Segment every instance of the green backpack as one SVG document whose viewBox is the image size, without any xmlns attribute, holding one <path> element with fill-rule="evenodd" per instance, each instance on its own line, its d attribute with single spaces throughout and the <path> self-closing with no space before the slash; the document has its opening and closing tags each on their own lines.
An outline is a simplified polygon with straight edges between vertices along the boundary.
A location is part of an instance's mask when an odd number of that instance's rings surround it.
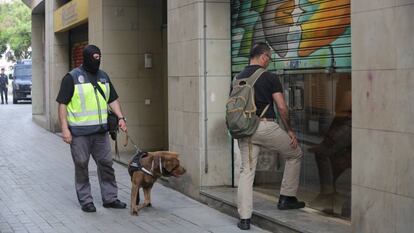
<svg viewBox="0 0 414 233">
<path fill-rule="evenodd" d="M 228 101 L 226 105 L 226 121 L 227 127 L 229 131 L 233 138 L 237 139 L 250 136 L 254 134 L 257 129 L 260 122 L 260 118 L 266 111 L 268 109 L 269 105 L 264 109 L 260 117 L 255 114 L 257 109 L 255 104 L 254 91 L 254 84 L 258 79 L 266 70 L 262 68 L 258 68 L 250 77 L 242 79 L 238 79 L 234 78 L 232 85 L 232 90 L 229 97 Z"/>
</svg>

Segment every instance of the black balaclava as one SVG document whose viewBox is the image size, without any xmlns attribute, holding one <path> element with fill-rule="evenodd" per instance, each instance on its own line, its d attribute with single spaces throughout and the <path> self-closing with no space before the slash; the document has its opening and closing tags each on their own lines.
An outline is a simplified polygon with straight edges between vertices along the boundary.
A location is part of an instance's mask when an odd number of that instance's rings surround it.
<svg viewBox="0 0 414 233">
<path fill-rule="evenodd" d="M 101 55 L 101 51 L 100 50 L 97 46 L 93 45 L 89 45 L 85 47 L 83 51 L 83 68 L 87 71 L 91 73 L 95 74 L 98 72 L 100 64 L 100 59 L 98 60 L 93 57 L 93 54 L 97 54 Z"/>
</svg>

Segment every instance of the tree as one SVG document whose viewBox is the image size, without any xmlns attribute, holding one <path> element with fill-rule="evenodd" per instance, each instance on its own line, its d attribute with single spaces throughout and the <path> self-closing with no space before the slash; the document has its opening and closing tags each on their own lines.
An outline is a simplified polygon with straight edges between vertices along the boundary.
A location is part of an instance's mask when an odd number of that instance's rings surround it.
<svg viewBox="0 0 414 233">
<path fill-rule="evenodd" d="M 31 13 L 30 9 L 26 6 L 19 0 L 15 0 L 1 4 L 0 5 L 0 54 L 4 54 L 7 50 L 7 45 L 11 48 L 6 54 L 7 59 L 14 61 L 21 59 L 31 58 Z"/>
</svg>

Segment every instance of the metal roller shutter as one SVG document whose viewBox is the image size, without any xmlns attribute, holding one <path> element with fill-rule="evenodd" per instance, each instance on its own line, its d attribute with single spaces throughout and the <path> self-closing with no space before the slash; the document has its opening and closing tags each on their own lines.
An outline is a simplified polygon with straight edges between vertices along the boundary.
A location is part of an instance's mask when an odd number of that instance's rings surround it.
<svg viewBox="0 0 414 233">
<path fill-rule="evenodd" d="M 232 38 L 232 72 L 239 72 L 248 62 L 248 53 L 253 43 L 260 41 L 266 42 L 274 49 L 273 62 L 269 65 L 269 70 L 286 70 L 301 73 L 310 70 L 325 70 L 339 72 L 349 72 L 351 67 L 350 0 L 232 0 L 231 7 L 232 24 L 231 28 Z"/>
</svg>

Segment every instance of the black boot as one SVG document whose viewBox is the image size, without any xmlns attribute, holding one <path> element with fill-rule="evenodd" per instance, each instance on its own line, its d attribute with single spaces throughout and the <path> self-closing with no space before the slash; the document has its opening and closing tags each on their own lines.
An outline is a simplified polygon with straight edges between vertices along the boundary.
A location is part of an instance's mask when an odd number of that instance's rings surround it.
<svg viewBox="0 0 414 233">
<path fill-rule="evenodd" d="M 82 206 L 82 211 L 87 212 L 96 212 L 96 208 L 92 202 L 88 203 Z"/>
<path fill-rule="evenodd" d="M 239 223 L 236 225 L 242 230 L 249 230 L 250 228 L 250 219 L 241 219 Z"/>
<path fill-rule="evenodd" d="M 278 209 L 281 210 L 298 209 L 303 208 L 305 207 L 305 203 L 302 201 L 298 201 L 296 197 L 292 196 L 288 196 L 280 195 L 278 205 Z"/>
<path fill-rule="evenodd" d="M 122 209 L 126 208 L 126 203 L 119 201 L 121 200 L 116 199 L 115 201 L 111 203 L 107 203 L 103 204 L 103 207 L 108 208 Z"/>
</svg>

